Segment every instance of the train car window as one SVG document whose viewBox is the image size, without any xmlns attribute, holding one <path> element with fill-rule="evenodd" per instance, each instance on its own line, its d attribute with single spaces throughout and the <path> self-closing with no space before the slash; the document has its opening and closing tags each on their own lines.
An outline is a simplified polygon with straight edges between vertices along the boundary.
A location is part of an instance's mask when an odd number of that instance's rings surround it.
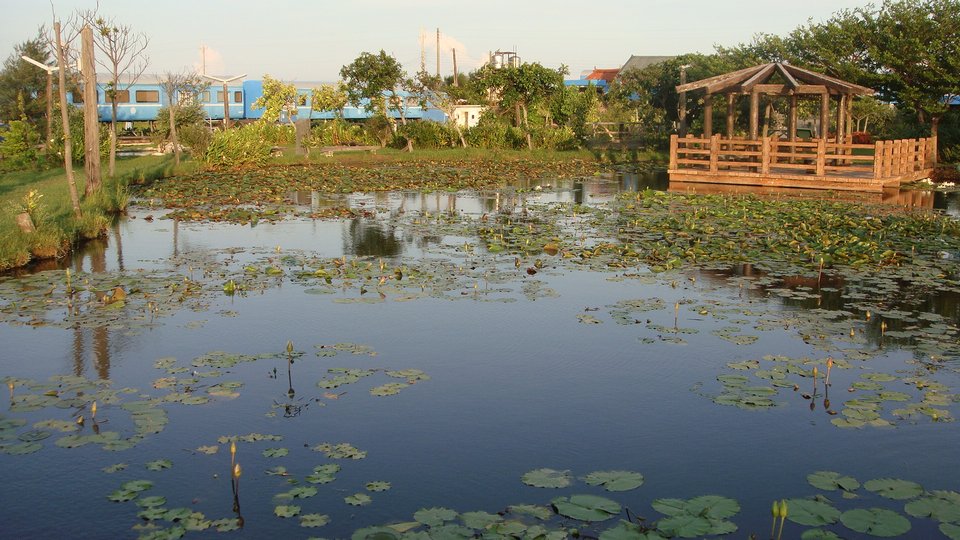
<svg viewBox="0 0 960 540">
<path fill-rule="evenodd" d="M 210 103 L 211 101 L 211 95 L 210 91 L 206 91 L 202 92 L 202 102 L 206 103 Z"/>
<path fill-rule="evenodd" d="M 137 90 L 135 93 L 137 103 L 160 103 L 160 98 L 159 91 L 155 90 Z"/>
<path fill-rule="evenodd" d="M 236 91 L 232 94 L 234 94 L 234 103 L 242 103 L 242 91 Z"/>
<path fill-rule="evenodd" d="M 76 104 L 84 103 L 83 102 L 83 96 L 82 92 L 71 92 L 72 98 L 72 102 Z"/>
<path fill-rule="evenodd" d="M 221 89 L 221 91 L 217 91 L 217 97 L 216 102 L 220 103 L 224 103 L 225 97 L 224 93 Z"/>
<path fill-rule="evenodd" d="M 129 90 L 119 90 L 121 91 L 116 91 L 114 95 L 115 95 L 116 103 L 130 103 L 130 94 Z"/>
</svg>

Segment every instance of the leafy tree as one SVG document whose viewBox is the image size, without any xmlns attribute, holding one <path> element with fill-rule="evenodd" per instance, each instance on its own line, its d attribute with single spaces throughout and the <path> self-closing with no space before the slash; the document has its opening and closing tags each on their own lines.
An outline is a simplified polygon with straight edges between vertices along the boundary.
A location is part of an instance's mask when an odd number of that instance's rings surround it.
<svg viewBox="0 0 960 540">
<path fill-rule="evenodd" d="M 179 166 L 181 157 L 181 149 L 178 137 L 177 115 L 182 110 L 195 110 L 201 106 L 192 97 L 198 95 L 207 88 L 210 84 L 202 82 L 200 75 L 193 73 L 179 73 L 167 72 L 161 82 L 169 99 L 169 104 L 166 108 L 166 114 L 168 121 L 167 132 L 175 154 L 175 164 Z M 163 118 L 161 117 L 158 110 L 158 118 Z"/>
<path fill-rule="evenodd" d="M 299 94 L 295 86 L 291 83 L 284 83 L 266 74 L 263 79 L 263 94 L 251 105 L 255 109 L 264 109 L 262 120 L 266 122 L 277 122 L 285 115 L 289 124 L 293 125 L 294 119 L 298 112 L 298 106 L 305 105 L 305 96 Z"/>
<path fill-rule="evenodd" d="M 39 156 L 37 149 L 41 137 L 35 128 L 25 119 L 10 122 L 9 127 L 0 132 L 0 170 L 19 170 L 37 167 Z"/>
<path fill-rule="evenodd" d="M 921 123 L 930 123 L 930 135 L 936 145 L 940 120 L 949 109 L 948 101 L 960 94 L 960 4 L 954 0 L 886 0 L 879 9 L 872 5 L 856 11 L 867 31 L 864 34 L 873 68 L 882 75 L 877 87 L 884 99 L 911 107 L 916 112 Z"/>
<path fill-rule="evenodd" d="M 872 126 L 874 132 L 882 132 L 886 124 L 893 119 L 895 112 L 893 107 L 871 96 L 861 96 L 860 98 L 853 101 L 851 114 L 854 122 L 854 127 L 855 131 L 868 132 Z"/>
<path fill-rule="evenodd" d="M 114 19 L 101 17 L 94 9 L 78 13 L 79 17 L 94 30 L 94 42 L 100 53 L 97 57 L 97 63 L 109 72 L 111 78 L 106 88 L 106 97 L 111 105 L 110 148 L 108 175 L 112 177 L 115 173 L 116 149 L 117 93 L 130 88 L 144 72 L 148 64 L 147 47 L 150 39 L 144 34 L 135 32 L 131 26 L 118 23 Z M 126 75 L 125 79 L 121 84 L 120 75 Z"/>
<path fill-rule="evenodd" d="M 466 148 L 468 146 L 462 130 L 455 117 L 455 111 L 458 101 L 456 89 L 461 87 L 451 87 L 447 82 L 436 76 L 432 75 L 425 71 L 421 71 L 417 73 L 417 79 L 420 83 L 421 91 L 425 101 L 445 114 L 449 120 L 456 133 L 462 147 Z"/>
<path fill-rule="evenodd" d="M 377 55 L 367 52 L 363 52 L 351 63 L 342 67 L 340 73 L 343 79 L 349 102 L 357 106 L 361 106 L 365 99 L 368 103 L 364 105 L 378 114 L 386 115 L 387 105 L 384 99 L 384 94 L 389 93 L 395 97 L 398 90 L 404 82 L 405 75 L 401 65 L 394 57 L 381 50 Z"/>
<path fill-rule="evenodd" d="M 38 32 L 38 36 L 15 46 L 13 53 L 4 61 L 3 68 L 0 72 L 0 119 L 10 120 L 20 118 L 21 112 L 18 103 L 19 95 L 24 101 L 23 112 L 28 120 L 36 124 L 44 117 L 46 105 L 46 88 L 47 74 L 41 69 L 23 60 L 23 54 L 43 64 L 49 63 L 51 55 L 44 36 Z"/>
<path fill-rule="evenodd" d="M 343 110 L 348 103 L 348 96 L 347 91 L 342 82 L 338 82 L 337 85 L 331 85 L 325 84 L 312 90 L 311 101 L 311 110 L 319 112 L 332 111 L 336 118 L 342 118 L 343 114 Z"/>
<path fill-rule="evenodd" d="M 555 70 L 547 68 L 538 63 L 525 63 L 518 66 L 498 67 L 488 64 L 472 75 L 471 81 L 485 91 L 491 104 L 502 110 L 515 109 L 515 124 L 524 127 L 528 148 L 533 148 L 529 124 L 529 111 L 531 106 L 542 103 L 563 89 L 563 75 L 568 72 L 565 66 Z"/>
</svg>

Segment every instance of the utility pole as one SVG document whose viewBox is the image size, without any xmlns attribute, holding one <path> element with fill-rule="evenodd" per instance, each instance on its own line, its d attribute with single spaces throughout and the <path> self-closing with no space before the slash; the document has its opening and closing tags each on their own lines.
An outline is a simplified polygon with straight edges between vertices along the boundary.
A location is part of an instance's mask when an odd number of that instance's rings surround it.
<svg viewBox="0 0 960 540">
<path fill-rule="evenodd" d="M 229 101 L 228 88 L 228 83 L 242 78 L 246 76 L 246 74 L 236 76 L 228 78 L 219 78 L 204 74 L 203 77 L 222 83 L 224 111 L 224 130 L 228 129 L 230 125 Z"/>
<path fill-rule="evenodd" d="M 426 73 L 425 62 L 425 34 L 423 29 L 421 28 L 419 35 L 420 49 L 420 71 Z"/>
<path fill-rule="evenodd" d="M 83 92 L 84 98 L 84 130 L 85 168 L 87 179 L 84 195 L 88 196 L 99 190 L 101 185 L 101 179 L 98 102 L 96 71 L 94 52 L 93 32 L 89 25 L 84 25 L 81 31 L 81 71 L 84 84 Z"/>
<path fill-rule="evenodd" d="M 64 155 L 65 171 L 67 178 L 71 200 L 76 219 L 83 217 L 73 172 L 72 151 L 72 139 L 70 131 L 68 105 L 66 99 L 66 61 L 61 36 L 61 25 L 59 21 L 53 23 L 56 38 L 57 60 L 59 71 L 59 89 L 64 140 Z"/>
<path fill-rule="evenodd" d="M 439 79 L 440 75 L 440 31 L 437 27 L 436 34 L 436 75 Z"/>
<path fill-rule="evenodd" d="M 456 49 L 454 48 L 452 49 L 453 71 L 453 86 L 459 86 L 458 81 L 458 71 L 457 66 Z"/>
<path fill-rule="evenodd" d="M 52 138 L 52 105 L 53 101 L 52 88 L 52 81 L 53 73 L 57 68 L 42 63 L 23 55 L 22 59 L 46 71 L 47 75 L 46 88 L 46 110 L 45 114 L 46 126 L 46 136 L 44 144 L 45 149 L 49 148 Z"/>
</svg>

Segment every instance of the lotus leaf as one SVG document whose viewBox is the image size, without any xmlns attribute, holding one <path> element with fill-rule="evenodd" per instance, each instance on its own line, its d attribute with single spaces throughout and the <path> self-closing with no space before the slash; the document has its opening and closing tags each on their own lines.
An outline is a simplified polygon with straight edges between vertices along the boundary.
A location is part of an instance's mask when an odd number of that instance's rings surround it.
<svg viewBox="0 0 960 540">
<path fill-rule="evenodd" d="M 194 513 L 191 509 L 182 507 L 180 508 L 169 509 L 166 514 L 165 518 L 167 521 L 176 522 L 185 520 L 192 516 Z"/>
<path fill-rule="evenodd" d="M 662 532 L 668 537 L 693 538 L 699 537 L 710 534 L 712 528 L 710 520 L 704 517 L 682 513 L 677 515 L 664 518 L 656 522 L 657 530 Z"/>
<path fill-rule="evenodd" d="M 845 512 L 840 516 L 840 520 L 846 527 L 855 531 L 881 537 L 892 537 L 904 534 L 912 528 L 909 521 L 901 515 L 893 511 L 881 508 L 870 508 L 868 509 L 856 509 Z"/>
<path fill-rule="evenodd" d="M 300 516 L 300 527 L 307 527 L 311 528 L 324 526 L 330 522 L 330 517 L 327 515 L 316 513 L 309 514 L 304 514 Z"/>
<path fill-rule="evenodd" d="M 104 472 L 110 474 L 124 470 L 129 466 L 125 463 L 119 463 L 112 465 L 100 469 Z"/>
<path fill-rule="evenodd" d="M 543 506 L 522 504 L 524 505 L 512 505 L 508 507 L 508 512 L 515 514 L 529 515 L 541 520 L 548 520 L 553 514 L 550 508 Z"/>
<path fill-rule="evenodd" d="M 288 498 L 308 498 L 316 495 L 318 491 L 317 488 L 309 486 L 299 486 L 277 496 Z"/>
<path fill-rule="evenodd" d="M 840 511 L 823 501 L 806 499 L 788 499 L 788 519 L 793 522 L 803 525 L 818 527 L 835 523 L 839 519 Z"/>
<path fill-rule="evenodd" d="M 562 488 L 571 485 L 572 477 L 569 471 L 563 471 L 546 468 L 541 468 L 525 473 L 521 479 L 523 483 L 533 487 L 544 488 Z"/>
<path fill-rule="evenodd" d="M 578 520 L 590 522 L 603 521 L 611 518 L 620 513 L 621 509 L 620 505 L 616 502 L 606 498 L 592 495 L 575 495 L 568 497 L 560 497 L 553 500 L 552 504 L 557 513 L 563 516 Z"/>
<path fill-rule="evenodd" d="M 211 445 L 209 446 L 200 446 L 195 450 L 199 453 L 210 455 L 215 454 L 219 451 L 219 445 Z"/>
<path fill-rule="evenodd" d="M 904 480 L 887 478 L 883 478 L 867 481 L 863 486 L 868 490 L 890 499 L 901 500 L 911 499 L 918 496 L 923 493 L 923 489 L 921 485 L 914 482 Z"/>
<path fill-rule="evenodd" d="M 801 534 L 801 540 L 842 540 L 842 538 L 835 533 L 831 531 L 823 529 L 808 529 Z"/>
<path fill-rule="evenodd" d="M 857 490 L 860 486 L 860 483 L 852 477 L 848 476 L 843 476 L 836 472 L 830 471 L 818 471 L 807 476 L 807 480 L 813 486 L 820 489 L 828 491 L 833 491 L 839 489 L 850 492 Z"/>
<path fill-rule="evenodd" d="M 137 505 L 141 507 L 145 508 L 149 507 L 162 506 L 166 504 L 166 498 L 161 496 L 149 496 L 137 500 Z"/>
<path fill-rule="evenodd" d="M 139 492 L 144 491 L 153 487 L 153 482 L 146 480 L 135 480 L 124 483 L 121 487 L 124 490 Z"/>
<path fill-rule="evenodd" d="M 946 523 L 940 523 L 939 529 L 943 534 L 952 540 L 960 540 L 960 525 L 956 524 Z"/>
<path fill-rule="evenodd" d="M 403 534 L 388 527 L 367 527 L 356 530 L 351 536 L 351 540 L 400 540 Z"/>
<path fill-rule="evenodd" d="M 465 526 L 472 529 L 484 529 L 493 524 L 502 521 L 503 519 L 499 514 L 492 514 L 485 512 L 478 511 L 476 512 L 468 512 L 461 514 L 460 518 Z"/>
<path fill-rule="evenodd" d="M 602 531 L 599 537 L 600 540 L 664 540 L 666 539 L 655 531 L 646 530 L 641 526 L 621 519 L 616 527 Z"/>
<path fill-rule="evenodd" d="M 365 494 L 361 493 L 356 493 L 358 494 L 351 495 L 344 498 L 344 501 L 348 504 L 354 506 L 364 506 L 369 504 L 372 502 L 372 498 Z"/>
<path fill-rule="evenodd" d="M 442 507 L 419 509 L 413 516 L 416 521 L 430 527 L 439 527 L 445 522 L 455 520 L 458 516 L 458 512 Z"/>
<path fill-rule="evenodd" d="M 403 383 L 389 383 L 376 387 L 375 387 L 370 390 L 371 395 L 380 397 L 399 394 L 398 393 L 403 389 L 410 385 Z"/>
<path fill-rule="evenodd" d="M 960 522 L 960 493 L 949 491 L 934 490 L 916 500 L 907 503 L 904 508 L 907 514 L 915 517 L 932 518 L 942 522 Z"/>
<path fill-rule="evenodd" d="M 22 443 L 10 444 L 0 444 L 0 452 L 10 455 L 23 455 L 33 453 L 42 449 L 42 445 L 37 442 L 20 442 Z"/>
<path fill-rule="evenodd" d="M 359 450 L 348 443 L 340 443 L 335 445 L 328 443 L 320 443 L 310 449 L 317 452 L 323 452 L 329 459 L 351 459 L 358 460 L 366 457 L 367 452 Z"/>
<path fill-rule="evenodd" d="M 225 518 L 211 521 L 210 526 L 215 528 L 219 532 L 228 532 L 240 529 L 241 526 L 239 520 L 236 518 Z"/>
<path fill-rule="evenodd" d="M 390 482 L 378 481 L 366 483 L 366 490 L 373 492 L 380 492 L 390 490 L 391 486 Z"/>
<path fill-rule="evenodd" d="M 288 455 L 289 451 L 287 448 L 281 448 L 268 448 L 262 451 L 262 456 L 270 458 L 283 457 Z"/>
<path fill-rule="evenodd" d="M 602 485 L 606 490 L 611 492 L 632 490 L 643 484 L 644 478 L 642 474 L 630 471 L 598 471 L 587 475 L 583 479 L 587 484 L 597 486 Z"/>
<path fill-rule="evenodd" d="M 274 510 L 274 514 L 282 518 L 288 518 L 293 517 L 299 514 L 301 510 L 301 507 L 293 505 L 277 505 Z"/>
<path fill-rule="evenodd" d="M 168 469 L 172 467 L 172 462 L 169 460 L 163 459 L 160 459 L 145 463 L 145 467 L 149 470 L 154 471 L 159 471 L 164 469 Z"/>
<path fill-rule="evenodd" d="M 167 509 L 160 507 L 149 507 L 137 513 L 137 516 L 144 520 L 151 521 L 159 520 L 164 519 L 167 513 Z"/>
<path fill-rule="evenodd" d="M 107 496 L 108 500 L 115 502 L 126 502 L 132 500 L 137 497 L 139 492 L 131 490 L 120 489 L 115 491 Z"/>
</svg>

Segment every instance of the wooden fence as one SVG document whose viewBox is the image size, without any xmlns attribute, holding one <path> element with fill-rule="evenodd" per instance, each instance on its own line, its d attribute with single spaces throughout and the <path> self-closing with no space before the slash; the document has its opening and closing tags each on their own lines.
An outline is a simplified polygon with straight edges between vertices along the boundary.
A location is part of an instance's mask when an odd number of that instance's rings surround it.
<svg viewBox="0 0 960 540">
<path fill-rule="evenodd" d="M 757 140 L 726 139 L 717 134 L 709 138 L 681 137 L 672 135 L 670 145 L 670 173 L 683 173 L 684 178 L 703 176 L 705 182 L 712 176 L 756 176 L 758 185 L 764 185 L 763 179 L 787 179 L 810 175 L 823 179 L 857 179 L 889 183 L 893 181 L 905 182 L 919 179 L 929 174 L 932 164 L 931 156 L 933 149 L 929 139 L 909 139 L 890 141 L 878 141 L 874 144 L 837 143 L 823 140 L 790 141 L 767 137 Z"/>
</svg>

